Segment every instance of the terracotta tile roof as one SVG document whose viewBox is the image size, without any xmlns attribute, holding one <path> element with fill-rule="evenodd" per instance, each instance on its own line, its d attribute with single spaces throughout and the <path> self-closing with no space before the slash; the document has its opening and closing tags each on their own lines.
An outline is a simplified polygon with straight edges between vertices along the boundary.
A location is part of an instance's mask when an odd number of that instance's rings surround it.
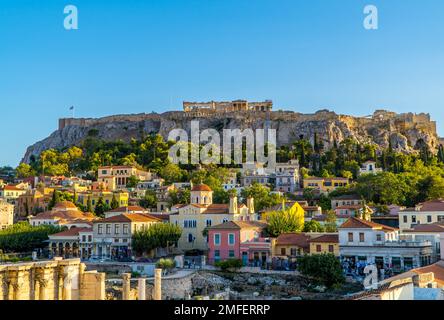
<svg viewBox="0 0 444 320">
<path fill-rule="evenodd" d="M 368 221 L 354 217 L 351 217 L 339 227 L 340 229 L 349 228 L 358 228 L 377 229 L 381 229 L 384 231 L 394 231 L 398 229 L 390 227 L 384 225 Z"/>
<path fill-rule="evenodd" d="M 261 212 L 282 211 L 281 210 L 283 209 L 283 205 L 284 204 L 280 203 L 273 206 L 266 208 L 262 209 Z M 291 208 L 297 201 L 286 201 L 285 203 L 285 207 L 287 208 Z"/>
<path fill-rule="evenodd" d="M 75 209 L 77 208 L 75 204 L 73 202 L 67 201 L 62 201 L 58 203 L 54 206 L 54 209 L 59 209 L 68 208 Z"/>
<path fill-rule="evenodd" d="M 441 223 L 437 222 L 439 223 L 427 224 L 420 224 L 415 226 L 411 229 L 407 230 L 402 231 L 408 233 L 423 232 L 440 232 L 438 233 L 444 232 L 444 223 Z"/>
<path fill-rule="evenodd" d="M 348 194 L 349 195 L 345 194 L 347 195 L 343 195 L 335 197 L 332 198 L 333 201 L 340 200 L 361 200 L 361 199 L 358 195 Z"/>
<path fill-rule="evenodd" d="M 161 221 L 160 219 L 155 217 L 148 214 L 130 213 L 126 213 L 119 215 L 110 217 L 96 221 L 94 222 L 97 223 L 110 223 L 117 222 L 115 223 L 124 222 L 157 222 Z"/>
<path fill-rule="evenodd" d="M 165 221 L 169 221 L 169 215 L 171 214 L 156 214 L 150 213 L 149 215 L 158 219 Z"/>
<path fill-rule="evenodd" d="M 284 233 L 277 237 L 276 241 L 276 245 L 295 245 L 302 248 L 309 248 L 309 243 L 310 237 L 303 233 Z"/>
<path fill-rule="evenodd" d="M 444 261 L 440 261 L 436 263 L 425 267 L 410 270 L 417 274 L 422 274 L 432 272 L 434 273 L 434 279 L 440 287 L 444 287 Z"/>
<path fill-rule="evenodd" d="M 97 219 L 97 217 L 91 213 L 85 213 L 79 210 L 62 210 L 52 209 L 54 210 L 41 213 L 30 219 L 37 220 L 60 220 L 66 222 L 82 220 L 87 221 L 91 221 Z"/>
<path fill-rule="evenodd" d="M 79 232 L 93 231 L 92 230 L 92 228 L 80 228 L 74 227 L 73 228 L 54 234 L 48 236 L 50 237 L 66 237 L 75 236 L 79 234 Z"/>
<path fill-rule="evenodd" d="M 405 281 L 403 282 L 399 281 L 393 282 L 395 283 L 388 282 L 381 285 L 376 289 L 371 289 L 366 291 L 362 291 L 358 293 L 354 294 L 347 299 L 350 300 L 369 300 L 365 298 L 369 298 L 372 296 L 379 296 L 383 293 L 392 291 L 396 289 L 401 288 L 409 284 L 412 281 Z"/>
<path fill-rule="evenodd" d="M 301 207 L 305 210 L 303 211 L 316 211 L 320 209 L 320 207 L 316 206 L 303 206 Z"/>
<path fill-rule="evenodd" d="M 2 189 L 10 191 L 26 191 L 23 189 L 21 189 L 15 186 L 11 185 L 7 185 Z"/>
<path fill-rule="evenodd" d="M 124 213 L 128 211 L 129 212 L 135 211 L 140 212 L 144 212 L 148 211 L 144 208 L 139 206 L 130 206 L 126 207 L 121 207 L 114 209 L 113 209 L 107 212 L 122 212 Z"/>
<path fill-rule="evenodd" d="M 444 199 L 435 199 L 437 200 L 433 200 L 418 204 L 417 206 L 420 210 L 416 210 L 416 208 L 407 208 L 403 210 L 399 210 L 402 212 L 410 211 L 421 212 L 440 211 L 444 211 Z"/>
<path fill-rule="evenodd" d="M 205 214 L 228 214 L 229 212 L 229 205 L 227 204 L 212 204 L 207 207 L 207 209 L 202 213 Z"/>
<path fill-rule="evenodd" d="M 212 191 L 212 190 L 208 185 L 204 184 L 201 184 L 193 186 L 192 190 L 190 191 Z"/>
<path fill-rule="evenodd" d="M 217 229 L 225 229 L 229 230 L 234 229 L 232 230 L 249 229 L 261 229 L 265 228 L 267 224 L 263 222 L 255 221 L 229 221 L 224 223 L 209 227 L 208 229 L 210 230 Z"/>
<path fill-rule="evenodd" d="M 327 235 L 322 235 L 318 237 L 312 238 L 314 239 L 309 240 L 309 242 L 318 243 L 339 243 L 339 235 L 337 234 L 325 234 Z"/>
</svg>

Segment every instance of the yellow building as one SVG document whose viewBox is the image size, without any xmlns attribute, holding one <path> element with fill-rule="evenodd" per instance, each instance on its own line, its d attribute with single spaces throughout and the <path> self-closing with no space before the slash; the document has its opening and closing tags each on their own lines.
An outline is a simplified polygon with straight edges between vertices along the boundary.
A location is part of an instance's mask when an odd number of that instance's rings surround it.
<svg viewBox="0 0 444 320">
<path fill-rule="evenodd" d="M 13 224 L 14 212 L 14 205 L 10 204 L 4 200 L 0 200 L 0 230 L 1 230 L 5 229 Z"/>
<path fill-rule="evenodd" d="M 170 214 L 170 222 L 182 228 L 182 235 L 178 242 L 178 246 L 182 251 L 195 250 L 199 250 L 204 251 L 208 249 L 207 240 L 204 230 L 208 227 L 224 223 L 228 221 L 253 221 L 257 219 L 254 209 L 254 203 L 253 198 L 247 198 L 247 205 L 243 204 L 238 204 L 237 197 L 230 197 L 230 204 L 213 204 L 213 192 L 210 187 L 204 184 L 200 184 L 193 187 L 191 191 L 191 198 L 190 204 L 179 207 L 177 212 Z"/>
<path fill-rule="evenodd" d="M 294 201 L 284 201 L 281 203 L 273 206 L 262 210 L 260 213 L 260 219 L 263 220 L 267 220 L 267 216 L 273 212 L 280 212 L 284 213 L 284 212 L 291 215 L 296 215 L 298 220 L 299 224 L 302 225 L 304 224 L 304 220 L 305 212 L 303 208 L 298 202 Z"/>
<path fill-rule="evenodd" d="M 308 177 L 303 179 L 303 187 L 306 188 L 312 188 L 321 192 L 322 193 L 328 193 L 335 190 L 340 187 L 345 187 L 349 185 L 349 179 L 340 177 L 327 178 L 317 177 Z"/>
<path fill-rule="evenodd" d="M 300 233 L 295 232 L 293 233 L 284 233 L 272 240 L 272 256 L 285 259 L 290 259 L 307 254 L 312 254 L 331 253 L 339 257 L 339 241 L 338 234 L 330 234 L 309 232 L 305 233 L 299 232 Z"/>
<path fill-rule="evenodd" d="M 119 207 L 124 207 L 128 206 L 129 194 L 126 192 L 99 191 L 93 191 L 91 192 L 83 192 L 78 194 L 78 198 L 77 202 L 84 206 L 88 206 L 88 201 L 91 200 L 91 205 L 94 211 L 96 205 L 101 197 L 106 205 L 111 205 L 112 200 L 114 195 L 118 203 Z"/>
<path fill-rule="evenodd" d="M 98 167 L 98 182 L 104 184 L 108 190 L 125 189 L 131 177 L 135 177 L 138 181 L 148 181 L 152 179 L 152 175 L 151 172 L 140 170 L 133 166 L 107 166 L 103 167 Z"/>
<path fill-rule="evenodd" d="M 272 257 L 276 257 L 285 259 L 288 258 L 295 258 L 309 253 L 309 243 L 310 237 L 304 233 L 295 233 L 284 233 L 280 235 L 276 238 L 272 240 Z"/>
<path fill-rule="evenodd" d="M 339 256 L 339 238 L 338 234 L 326 234 L 318 237 L 312 238 L 309 242 L 310 247 L 309 249 L 309 253 L 311 254 L 315 254 L 330 253 L 336 255 L 334 256 Z"/>
</svg>

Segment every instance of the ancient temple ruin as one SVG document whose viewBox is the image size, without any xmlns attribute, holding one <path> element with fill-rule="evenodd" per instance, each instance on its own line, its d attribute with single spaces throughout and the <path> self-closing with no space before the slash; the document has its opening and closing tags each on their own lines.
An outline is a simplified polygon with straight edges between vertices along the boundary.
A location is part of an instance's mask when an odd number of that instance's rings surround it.
<svg viewBox="0 0 444 320">
<path fill-rule="evenodd" d="M 56 259 L 48 261 L 41 261 L 0 265 L 0 300 L 105 300 L 105 274 L 94 271 L 85 271 L 85 264 L 81 263 L 79 259 Z"/>
</svg>

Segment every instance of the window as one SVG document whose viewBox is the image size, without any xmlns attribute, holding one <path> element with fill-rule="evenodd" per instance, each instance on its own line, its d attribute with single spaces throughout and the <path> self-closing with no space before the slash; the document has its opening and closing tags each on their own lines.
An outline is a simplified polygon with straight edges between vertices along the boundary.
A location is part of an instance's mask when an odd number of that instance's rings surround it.
<svg viewBox="0 0 444 320">
<path fill-rule="evenodd" d="M 297 256 L 297 250 L 294 248 L 289 249 L 291 250 L 290 254 L 292 255 L 290 256 L 294 256 L 292 257 Z"/>
<path fill-rule="evenodd" d="M 195 228 L 197 227 L 197 223 L 196 220 L 184 220 L 184 228 Z"/>
<path fill-rule="evenodd" d="M 316 252 L 321 252 L 322 250 L 321 245 L 319 244 L 317 245 L 316 246 Z"/>
<path fill-rule="evenodd" d="M 220 250 L 215 250 L 215 257 L 220 257 Z"/>
<path fill-rule="evenodd" d="M 437 217 L 437 221 L 440 222 L 444 221 L 444 216 L 442 215 L 438 215 Z"/>
<path fill-rule="evenodd" d="M 194 241 L 194 237 L 193 234 L 189 233 L 188 236 L 188 242 L 191 243 Z"/>
<path fill-rule="evenodd" d="M 224 218 L 222 221 L 222 223 L 228 222 L 228 218 Z"/>
<path fill-rule="evenodd" d="M 88 235 L 88 242 L 91 242 L 92 240 L 92 236 L 90 235 Z"/>
<path fill-rule="evenodd" d="M 128 229 L 128 224 L 124 224 L 123 227 L 123 234 L 128 234 L 129 228 Z"/>
<path fill-rule="evenodd" d="M 103 232 L 103 226 L 104 225 L 100 224 L 98 226 L 98 233 L 100 236 Z"/>
<path fill-rule="evenodd" d="M 348 235 L 348 242 L 353 242 L 354 241 L 353 238 L 353 233 L 349 232 Z"/>
<path fill-rule="evenodd" d="M 232 233 L 230 233 L 228 239 L 228 244 L 230 245 L 234 245 L 235 243 L 235 235 Z"/>
<path fill-rule="evenodd" d="M 115 228 L 114 232 L 115 234 L 119 234 L 120 232 L 120 225 L 116 224 L 114 230 Z"/>
<path fill-rule="evenodd" d="M 84 235 L 82 235 L 82 242 L 86 242 L 86 236 Z"/>
<path fill-rule="evenodd" d="M 207 219 L 206 222 L 206 226 L 209 227 L 212 225 L 212 220 Z"/>
<path fill-rule="evenodd" d="M 111 225 L 110 224 L 106 224 L 106 234 L 111 234 Z"/>
<path fill-rule="evenodd" d="M 334 251 L 334 245 L 329 245 L 328 248 L 329 253 L 333 253 Z"/>
<path fill-rule="evenodd" d="M 214 245 L 220 245 L 220 234 L 214 234 Z"/>
<path fill-rule="evenodd" d="M 229 256 L 230 258 L 234 258 L 235 256 L 234 250 L 229 250 Z"/>
<path fill-rule="evenodd" d="M 429 215 L 427 217 L 427 222 L 430 223 L 432 222 L 432 217 L 433 216 Z"/>
<path fill-rule="evenodd" d="M 378 241 L 382 241 L 382 237 L 381 234 L 377 234 L 376 236 L 376 240 Z"/>
<path fill-rule="evenodd" d="M 404 215 L 403 218 L 403 222 L 406 223 L 407 223 L 408 219 L 407 221 L 407 215 Z"/>
<path fill-rule="evenodd" d="M 359 233 L 359 240 L 360 242 L 364 242 L 365 240 L 364 233 Z"/>
<path fill-rule="evenodd" d="M 281 255 L 286 255 L 286 248 L 281 248 Z"/>
</svg>

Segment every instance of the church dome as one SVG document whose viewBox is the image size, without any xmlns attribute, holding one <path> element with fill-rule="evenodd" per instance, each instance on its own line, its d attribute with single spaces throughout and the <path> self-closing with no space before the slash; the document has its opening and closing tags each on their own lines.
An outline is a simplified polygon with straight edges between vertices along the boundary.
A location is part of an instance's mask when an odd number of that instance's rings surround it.
<svg viewBox="0 0 444 320">
<path fill-rule="evenodd" d="M 208 185 L 204 184 L 198 184 L 200 185 L 195 185 L 192 189 L 191 191 L 212 191 L 212 190 Z"/>
</svg>

